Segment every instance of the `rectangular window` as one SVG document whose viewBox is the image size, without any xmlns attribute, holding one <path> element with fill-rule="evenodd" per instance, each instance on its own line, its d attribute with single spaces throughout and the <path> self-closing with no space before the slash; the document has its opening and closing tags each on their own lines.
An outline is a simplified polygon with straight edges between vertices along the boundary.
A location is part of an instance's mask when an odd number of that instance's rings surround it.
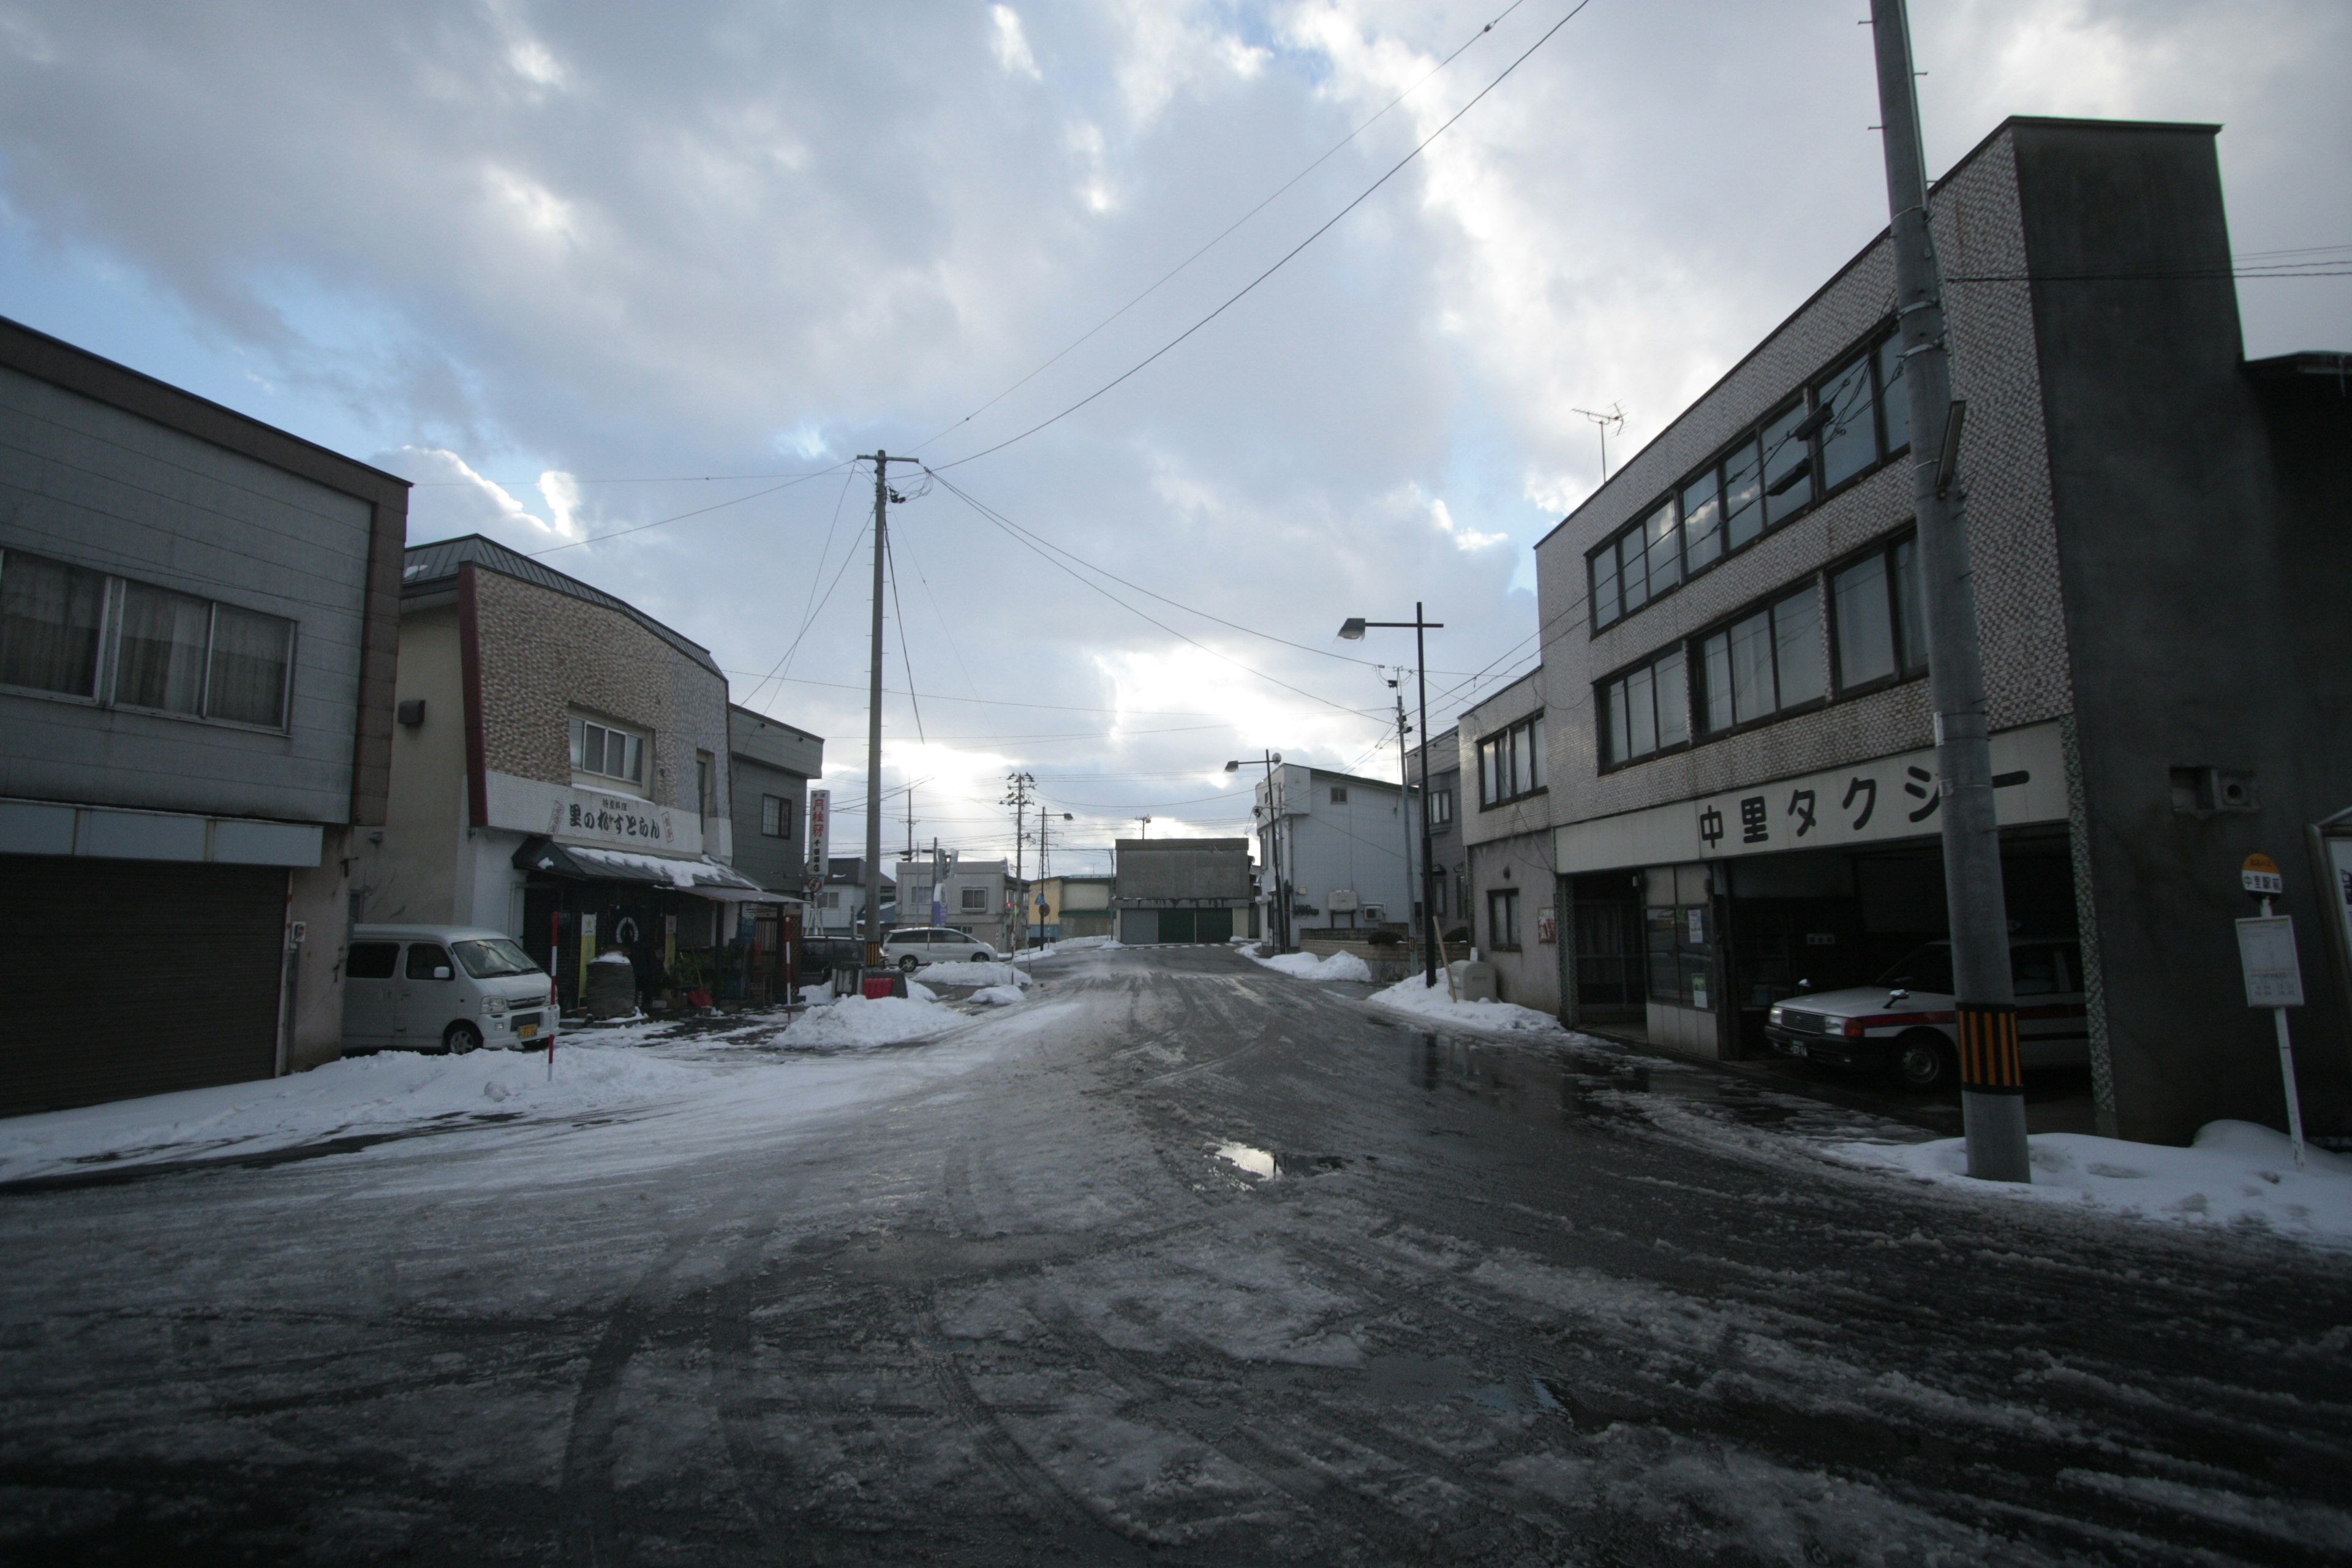
<svg viewBox="0 0 2352 1568">
<path fill-rule="evenodd" d="M 961 889 L 960 900 L 961 910 L 967 912 L 986 910 L 987 905 L 987 890 L 983 888 L 972 887 Z"/>
<path fill-rule="evenodd" d="M 1878 436 L 1873 394 L 1871 358 L 1865 354 L 1841 367 L 1816 388 L 1817 405 L 1831 409 L 1831 419 L 1820 434 L 1823 489 L 1832 489 L 1874 465 L 1879 457 Z"/>
<path fill-rule="evenodd" d="M 1896 671 L 1893 603 L 1885 553 L 1875 553 L 1832 576 L 1839 687 L 1842 691 L 1892 677 Z"/>
<path fill-rule="evenodd" d="M 698 752 L 697 756 L 697 803 L 698 815 L 705 828 L 717 811 L 717 787 L 715 760 L 711 753 Z"/>
<path fill-rule="evenodd" d="M 1520 945 L 1518 921 L 1518 890 L 1514 889 L 1490 890 L 1487 896 L 1487 938 L 1489 947 L 1498 950 L 1516 951 Z"/>
<path fill-rule="evenodd" d="M 1646 542 L 1643 530 L 1637 528 L 1621 536 L 1618 542 L 1623 608 L 1629 614 L 1645 605 L 1651 596 L 1647 567 Z"/>
<path fill-rule="evenodd" d="M 604 777 L 643 787 L 645 739 L 601 721 L 574 717 L 569 721 L 572 769 L 578 773 Z"/>
<path fill-rule="evenodd" d="M 1753 437 L 1742 442 L 1723 462 L 1723 484 L 1726 549 L 1735 551 L 1754 541 L 1763 531 L 1762 483 L 1759 447 Z"/>
<path fill-rule="evenodd" d="M 1884 450 L 1891 457 L 1909 447 L 1909 405 L 1904 375 L 1904 361 L 1899 334 L 1884 341 L 1875 353 L 1878 384 L 1877 401 L 1883 416 Z"/>
<path fill-rule="evenodd" d="M 1603 684 L 1600 697 L 1604 726 L 1602 750 L 1605 765 L 1622 764 L 1686 742 L 1690 735 L 1685 653 L 1677 647 L 1629 673 Z"/>
<path fill-rule="evenodd" d="M 764 837 L 789 837 L 793 813 L 790 809 L 790 804 L 785 798 L 765 795 L 761 795 L 761 832 Z"/>
<path fill-rule="evenodd" d="M 347 952 L 344 975 L 348 979 L 390 979 L 394 974 L 400 946 L 395 942 L 352 942 Z"/>
<path fill-rule="evenodd" d="M 1621 614 L 1618 561 L 1613 543 L 1591 556 L 1589 563 L 1591 576 L 1592 626 L 1595 629 L 1613 623 Z"/>
<path fill-rule="evenodd" d="M 1802 591 L 1781 601 L 1772 607 L 1779 709 L 1786 709 L 1818 700 L 1827 694 L 1827 671 L 1820 597 L 1812 584 L 1808 584 Z"/>
<path fill-rule="evenodd" d="M 1811 443 L 1792 434 L 1810 414 L 1801 400 L 1777 417 L 1767 422 L 1762 430 L 1765 526 L 1774 526 L 1803 510 L 1813 500 Z"/>
<path fill-rule="evenodd" d="M 1331 804 L 1346 804 L 1348 800 L 1348 791 L 1346 786 L 1334 785 L 1329 787 L 1329 800 Z"/>
<path fill-rule="evenodd" d="M 1432 790 L 1429 798 L 1429 820 L 1432 827 L 1442 827 L 1451 823 L 1454 814 L 1454 795 L 1451 789 Z"/>
<path fill-rule="evenodd" d="M 1723 552 L 1722 521 L 1717 472 L 1712 468 L 1684 487 L 1680 500 L 1685 559 L 1688 571 L 1694 574 L 1719 559 Z"/>
<path fill-rule="evenodd" d="M 1708 734 L 1766 718 L 1776 712 L 1818 700 L 1824 695 L 1826 674 L 1818 594 L 1810 582 L 1802 589 L 1700 640 L 1700 655 L 1706 671 L 1702 727 Z"/>
<path fill-rule="evenodd" d="M 118 704 L 193 715 L 202 712 L 206 677 L 205 664 L 210 637 L 210 605 L 202 599 L 136 583 L 126 583 L 122 593 L 114 693 Z"/>
<path fill-rule="evenodd" d="M 1540 714 L 1513 724 L 1507 730 L 1480 742 L 1479 748 L 1482 809 L 1529 795 L 1544 789 L 1543 722 Z"/>
<path fill-rule="evenodd" d="M 1646 542 L 1647 588 L 1654 599 L 1679 584 L 1681 577 L 1680 533 L 1675 502 L 1671 498 L 1654 510 L 1643 525 L 1642 534 Z"/>
<path fill-rule="evenodd" d="M 104 616 L 106 580 L 103 574 L 9 551 L 0 564 L 0 683 L 79 697 L 95 697 L 100 633 Z"/>
<path fill-rule="evenodd" d="M 283 728 L 292 652 L 293 622 L 283 618 L 217 604 L 214 605 L 206 710 L 208 716 L 271 728 Z"/>
<path fill-rule="evenodd" d="M 1730 727 L 1733 713 L 1731 672 L 1727 634 L 1718 634 L 1702 640 L 1700 647 L 1705 687 L 1701 698 L 1701 726 L 1710 733 Z"/>
</svg>

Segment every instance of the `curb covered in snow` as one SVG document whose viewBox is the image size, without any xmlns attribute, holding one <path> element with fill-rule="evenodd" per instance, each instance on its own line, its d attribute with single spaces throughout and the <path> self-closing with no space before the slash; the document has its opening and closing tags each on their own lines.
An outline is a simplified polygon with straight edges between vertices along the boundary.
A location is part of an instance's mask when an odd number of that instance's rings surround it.
<svg viewBox="0 0 2352 1568">
<path fill-rule="evenodd" d="M 1553 1016 L 1515 1005 L 1493 1001 L 1463 1002 L 1454 1000 L 1444 977 L 1430 986 L 1423 976 L 1416 973 L 1370 996 L 1372 1005 L 1434 1022 L 1484 1031 L 1520 1034 L 1565 1034 L 1565 1027 Z"/>
</svg>

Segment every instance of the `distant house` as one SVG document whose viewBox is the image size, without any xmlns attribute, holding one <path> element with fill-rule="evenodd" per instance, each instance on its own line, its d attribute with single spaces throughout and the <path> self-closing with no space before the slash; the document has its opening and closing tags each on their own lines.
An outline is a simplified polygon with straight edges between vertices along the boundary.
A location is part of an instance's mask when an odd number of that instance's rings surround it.
<svg viewBox="0 0 2352 1568">
<path fill-rule="evenodd" d="M 1122 944 L 1220 943 L 1246 931 L 1254 895 L 1247 838 L 1175 838 L 1154 840 L 1138 838 L 1116 840 L 1112 900 L 1118 921 L 1118 938 Z"/>
<path fill-rule="evenodd" d="M 1019 921 L 1014 903 L 1020 894 L 1007 861 L 952 858 L 943 854 L 937 862 L 927 857 L 898 861 L 895 878 L 899 893 L 901 926 L 945 926 L 978 938 L 1003 952 L 1015 947 Z"/>
<path fill-rule="evenodd" d="M 1045 879 L 1036 884 L 1031 897 L 1032 921 L 1043 927 L 1045 940 L 1051 942 L 1090 936 L 1114 935 L 1116 918 L 1112 907 L 1113 878 L 1101 876 L 1057 876 Z"/>
<path fill-rule="evenodd" d="M 806 797 L 810 781 L 822 776 L 824 740 L 788 724 L 730 703 L 728 710 L 733 868 L 772 891 L 802 895 L 806 874 L 804 853 Z"/>
<path fill-rule="evenodd" d="M 810 926 L 810 934 L 845 940 L 861 935 L 864 930 L 865 889 L 862 857 L 832 857 L 817 897 L 816 907 Z M 896 925 L 895 886 L 887 868 L 882 872 L 882 924 L 886 931 Z"/>
<path fill-rule="evenodd" d="M 273 1076 L 340 1056 L 348 886 L 354 841 L 384 822 L 406 482 L 17 324 L 0 320 L 0 944 L 14 976 L 0 1042 L 0 1115 Z"/>
<path fill-rule="evenodd" d="M 1402 810 L 1405 792 L 1398 784 L 1293 763 L 1276 765 L 1255 788 L 1254 814 L 1259 825 L 1262 863 L 1279 868 L 1288 900 L 1287 931 L 1293 938 L 1308 931 L 1360 929 L 1409 920 L 1414 897 L 1405 858 L 1409 824 Z M 1412 866 L 1418 870 L 1417 843 Z"/>
</svg>

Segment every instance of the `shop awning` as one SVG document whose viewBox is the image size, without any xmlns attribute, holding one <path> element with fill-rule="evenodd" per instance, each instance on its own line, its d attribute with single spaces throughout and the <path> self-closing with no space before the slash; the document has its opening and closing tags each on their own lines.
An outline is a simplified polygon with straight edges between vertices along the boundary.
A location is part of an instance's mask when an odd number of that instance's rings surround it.
<svg viewBox="0 0 2352 1568">
<path fill-rule="evenodd" d="M 704 857 L 678 858 L 560 844 L 542 836 L 527 838 L 512 858 L 518 868 L 575 880 L 630 883 L 666 889 L 720 902 L 793 904 L 803 900 L 767 890 L 730 868 Z"/>
</svg>

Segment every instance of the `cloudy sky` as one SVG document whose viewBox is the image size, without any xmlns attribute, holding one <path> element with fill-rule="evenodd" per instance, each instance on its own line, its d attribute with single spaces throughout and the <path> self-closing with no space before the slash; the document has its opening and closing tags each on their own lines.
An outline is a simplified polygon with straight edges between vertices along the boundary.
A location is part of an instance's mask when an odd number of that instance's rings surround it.
<svg viewBox="0 0 2352 1568">
<path fill-rule="evenodd" d="M 1244 831 L 1247 793 L 1223 763 L 1258 752 L 1394 777 L 1384 662 L 1411 661 L 1410 634 L 1337 642 L 1341 619 L 1433 614 L 1433 723 L 1528 668 L 1535 619 L 1528 547 L 1599 480 L 1599 431 L 1577 410 L 1622 407 L 1612 461 L 1656 432 L 1885 222 L 1864 0 L 1593 0 L 1422 154 L 1239 303 L 1064 420 L 1024 434 L 1158 352 L 1329 220 L 1555 26 L 1575 0 L 1209 4 L 540 4 L 414 0 L 397 5 L 0 4 L 0 311 L 415 480 L 412 542 L 478 530 L 635 602 L 713 648 L 740 700 L 825 736 L 840 844 L 861 837 L 870 482 L 843 463 L 880 445 L 943 469 L 898 479 L 885 784 L 914 784 L 914 831 L 988 856 L 1011 850 L 1004 773 L 1029 771 L 1056 814 L 1058 869 L 1150 815 L 1152 834 Z M 2011 112 L 2215 121 L 2240 255 L 2352 243 L 2352 6 L 2284 1 L 1919 0 L 1915 15 L 1930 166 L 1939 172 Z M 2352 346 L 2352 278 L 2242 285 L 2249 353 Z"/>
</svg>

